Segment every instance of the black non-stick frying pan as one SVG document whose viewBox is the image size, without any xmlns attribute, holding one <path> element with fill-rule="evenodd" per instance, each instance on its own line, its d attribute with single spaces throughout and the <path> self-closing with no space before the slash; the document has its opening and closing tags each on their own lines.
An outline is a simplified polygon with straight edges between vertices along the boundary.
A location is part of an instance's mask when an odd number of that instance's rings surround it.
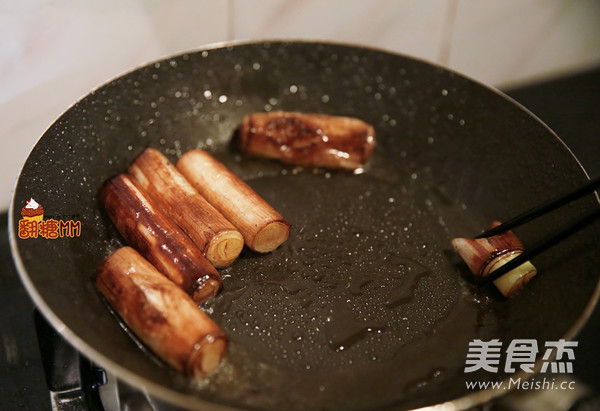
<svg viewBox="0 0 600 411">
<path fill-rule="evenodd" d="M 585 181 L 587 176 L 567 147 L 538 119 L 498 92 L 445 69 L 404 56 L 346 45 L 297 42 L 263 42 L 215 47 L 176 56 L 140 68 L 99 87 L 67 110 L 43 135 L 24 166 L 14 194 L 10 222 L 13 253 L 22 279 L 38 307 L 60 333 L 85 355 L 126 382 L 164 400 L 189 408 L 329 409 L 400 408 L 422 407 L 451 401 L 459 408 L 485 401 L 500 392 L 467 390 L 465 381 L 476 377 L 464 371 L 469 341 L 498 339 L 506 346 L 515 339 L 535 339 L 542 349 L 544 342 L 575 337 L 596 302 L 600 260 L 597 223 L 533 260 L 540 273 L 516 298 L 507 301 L 491 286 L 474 286 L 449 243 L 455 236 L 475 236 L 494 219 L 504 219 Z M 139 345 L 107 307 L 94 285 L 95 270 L 104 257 L 124 243 L 97 202 L 98 189 L 107 178 L 121 172 L 146 147 L 156 147 L 174 161 L 186 150 L 199 147 L 209 150 L 254 188 L 293 224 L 289 242 L 266 256 L 245 251 L 232 266 L 221 271 L 225 284 L 220 296 L 203 307 L 230 335 L 229 351 L 220 369 L 206 381 L 190 381 L 176 373 Z M 375 126 L 378 141 L 371 161 L 362 173 L 302 169 L 272 161 L 246 157 L 235 149 L 235 131 L 245 113 L 274 110 L 289 110 L 359 117 Z M 44 207 L 44 220 L 81 222 L 80 236 L 18 238 L 21 209 L 31 197 Z M 599 205 L 592 196 L 516 231 L 526 247 L 577 215 Z M 503 380 L 506 373 L 478 373 L 477 379 Z"/>
</svg>

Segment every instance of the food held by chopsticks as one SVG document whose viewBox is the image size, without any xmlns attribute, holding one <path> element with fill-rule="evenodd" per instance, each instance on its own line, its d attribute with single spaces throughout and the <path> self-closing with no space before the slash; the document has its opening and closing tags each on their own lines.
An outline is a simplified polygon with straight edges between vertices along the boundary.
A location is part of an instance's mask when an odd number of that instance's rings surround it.
<svg viewBox="0 0 600 411">
<path fill-rule="evenodd" d="M 556 230 L 538 243 L 525 250 L 516 236 L 508 230 L 526 223 L 574 201 L 596 190 L 600 185 L 600 176 L 596 176 L 578 187 L 540 204 L 510 219 L 502 224 L 495 222 L 484 232 L 475 239 L 454 239 L 452 242 L 455 248 L 461 255 L 476 276 L 493 280 L 496 285 L 506 297 L 511 297 L 531 279 L 536 274 L 536 270 L 529 260 L 549 248 L 557 244 L 591 224 L 600 218 L 600 208 L 596 207 L 568 224 Z"/>
<path fill-rule="evenodd" d="M 250 187 L 220 162 L 203 150 L 192 150 L 185 153 L 179 160 L 176 165 L 179 171 L 189 180 L 193 187 L 217 209 L 242 233 L 246 246 L 257 252 L 266 253 L 274 250 L 287 240 L 290 230 L 290 225 L 283 216 L 272 207 Z"/>
<path fill-rule="evenodd" d="M 105 183 L 100 192 L 100 198 L 109 216 L 118 230 L 128 243 L 135 248 L 161 272 L 177 285 L 190 294 L 196 303 L 202 303 L 207 299 L 216 295 L 221 285 L 221 277 L 214 267 L 204 256 L 201 251 L 187 235 L 171 220 L 164 213 L 131 176 L 122 174 L 112 178 Z"/>
<path fill-rule="evenodd" d="M 477 277 L 484 278 L 524 252 L 524 246 L 512 231 L 506 231 L 495 236 L 480 238 L 456 238 L 452 240 L 452 245 L 468 266 L 471 272 Z M 527 261 L 516 268 L 496 279 L 493 282 L 503 295 L 509 298 L 513 296 L 529 282 L 538 272 L 531 262 Z M 501 225 L 496 220 L 488 229 Z"/>
<path fill-rule="evenodd" d="M 244 246 L 244 240 L 241 234 L 228 220 L 194 189 L 188 181 L 160 151 L 149 147 L 130 165 L 129 172 L 149 195 L 171 219 L 189 235 L 206 257 L 215 267 L 220 268 L 228 266 L 238 257 Z"/>
<path fill-rule="evenodd" d="M 220 363 L 227 347 L 227 338 L 223 331 L 205 314 L 199 309 L 194 301 L 182 290 L 156 270 L 153 266 L 131 247 L 123 247 L 109 255 L 98 269 L 96 280 L 97 287 L 109 303 L 131 329 L 136 336 L 161 358 L 178 370 L 191 377 L 205 376 L 215 370 Z"/>
<path fill-rule="evenodd" d="M 375 143 L 375 132 L 372 126 L 356 118 L 294 112 L 285 112 L 256 113 L 245 116 L 240 130 L 239 145 L 241 151 L 248 154 L 278 159 L 284 162 L 298 165 L 351 170 L 363 167 L 368 161 L 372 153 Z"/>
</svg>

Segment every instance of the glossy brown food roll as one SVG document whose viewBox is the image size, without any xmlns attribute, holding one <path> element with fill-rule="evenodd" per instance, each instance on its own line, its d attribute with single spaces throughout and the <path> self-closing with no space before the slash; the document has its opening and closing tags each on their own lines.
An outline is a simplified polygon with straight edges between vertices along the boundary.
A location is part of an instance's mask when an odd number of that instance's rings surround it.
<svg viewBox="0 0 600 411">
<path fill-rule="evenodd" d="M 372 126 L 356 118 L 334 116 L 318 114 L 309 114 L 293 112 L 253 113 L 244 117 L 239 135 L 239 146 L 241 151 L 248 154 L 278 159 L 284 162 L 298 165 L 351 170 L 363 167 L 368 161 L 372 153 L 375 143 L 375 132 Z"/>
<path fill-rule="evenodd" d="M 100 198 L 110 218 L 127 243 L 136 249 L 162 273 L 178 286 L 191 295 L 194 301 L 201 303 L 207 299 L 216 295 L 221 285 L 221 278 L 219 274 L 194 243 L 177 225 L 164 214 L 158 206 L 129 175 L 121 174 L 110 179 L 103 186 L 100 192 Z"/>
<path fill-rule="evenodd" d="M 238 257 L 244 246 L 244 241 L 241 234 L 223 215 L 201 196 L 175 167 L 160 151 L 149 147 L 130 165 L 129 172 L 162 210 L 188 234 L 210 262 L 216 267 L 220 268 L 228 266 Z"/>
<path fill-rule="evenodd" d="M 153 266 L 131 247 L 124 247 L 117 250 L 107 257 L 98 270 L 96 282 L 98 288 L 112 307 L 127 324 L 137 337 L 162 359 L 187 376 L 198 377 L 211 373 L 220 363 L 227 347 L 227 337 L 223 332 L 196 304 L 187 294 L 157 271 Z"/>
<path fill-rule="evenodd" d="M 184 154 L 177 163 L 177 167 L 190 183 L 242 233 L 246 246 L 255 251 L 265 253 L 274 250 L 288 239 L 291 225 L 272 207 L 250 187 L 211 155 L 202 150 L 191 150 Z"/>
</svg>

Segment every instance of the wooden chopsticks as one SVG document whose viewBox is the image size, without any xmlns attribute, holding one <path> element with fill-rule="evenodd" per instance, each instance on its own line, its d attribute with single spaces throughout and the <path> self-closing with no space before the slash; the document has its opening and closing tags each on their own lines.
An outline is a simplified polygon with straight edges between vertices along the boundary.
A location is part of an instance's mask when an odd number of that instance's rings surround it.
<svg viewBox="0 0 600 411">
<path fill-rule="evenodd" d="M 508 262 L 485 277 L 485 281 L 493 281 L 524 263 L 549 248 L 585 227 L 591 224 L 600 217 L 600 207 L 598 207 L 562 228 L 555 233 L 539 242 L 539 243 L 526 249 L 522 254 Z M 509 230 L 513 228 L 524 224 L 549 212 L 567 204 L 595 190 L 600 187 L 600 176 L 596 176 L 581 186 L 563 195 L 557 197 L 539 205 L 509 220 L 504 223 L 481 234 L 477 238 L 481 238 L 493 236 Z"/>
</svg>

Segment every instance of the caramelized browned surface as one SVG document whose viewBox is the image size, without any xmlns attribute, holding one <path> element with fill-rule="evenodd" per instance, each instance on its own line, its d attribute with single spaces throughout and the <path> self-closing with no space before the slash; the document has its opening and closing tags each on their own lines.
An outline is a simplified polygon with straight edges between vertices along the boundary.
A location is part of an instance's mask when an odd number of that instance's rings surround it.
<svg viewBox="0 0 600 411">
<path fill-rule="evenodd" d="M 212 372 L 224 354 L 226 343 L 226 336 L 221 330 L 207 315 L 200 311 L 194 302 L 178 287 L 161 274 L 132 247 L 124 247 L 112 253 L 98 269 L 96 284 L 109 303 L 139 338 L 160 357 L 181 372 L 194 377 Z M 211 362 L 203 361 L 205 355 L 211 355 Z"/>
<path fill-rule="evenodd" d="M 216 209 L 200 195 L 161 152 L 152 148 L 148 148 L 130 165 L 129 172 L 161 209 L 189 235 L 198 247 L 215 267 L 220 268 L 231 264 L 240 253 L 244 245 L 242 236 L 232 224 Z"/>
<path fill-rule="evenodd" d="M 251 113 L 244 118 L 240 133 L 240 149 L 245 153 L 277 159 L 294 164 L 329 168 L 354 169 L 364 166 L 370 157 L 375 143 L 375 133 L 373 127 L 359 119 L 318 114 L 308 114 L 292 112 Z"/>
<path fill-rule="evenodd" d="M 109 216 L 118 230 L 128 243 L 135 248 L 161 272 L 177 285 L 190 294 L 197 303 L 217 294 L 221 281 L 220 275 L 186 234 L 169 219 L 135 181 L 130 175 L 121 174 L 107 181 L 101 189 L 100 197 Z"/>
<path fill-rule="evenodd" d="M 184 154 L 177 163 L 177 167 L 181 172 L 200 193 L 232 223 L 236 226 L 243 235 L 246 246 L 255 251 L 262 252 L 272 251 L 286 241 L 289 235 L 290 223 L 251 188 L 211 155 L 202 150 L 191 150 Z"/>
</svg>

